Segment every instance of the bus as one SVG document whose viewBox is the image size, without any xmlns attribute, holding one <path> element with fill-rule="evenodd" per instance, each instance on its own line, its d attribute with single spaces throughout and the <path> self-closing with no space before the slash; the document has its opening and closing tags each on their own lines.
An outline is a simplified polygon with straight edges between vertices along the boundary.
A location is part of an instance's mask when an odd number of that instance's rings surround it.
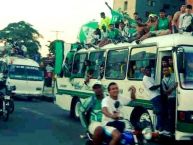
<svg viewBox="0 0 193 145">
<path fill-rule="evenodd" d="M 154 77 L 157 84 L 161 84 L 162 76 L 162 60 L 166 57 L 172 57 L 175 80 L 179 84 L 176 90 L 176 110 L 175 131 L 175 140 L 193 140 L 193 65 L 193 36 L 188 33 L 186 34 L 172 34 L 163 36 L 148 38 L 139 44 L 131 43 L 110 44 L 100 48 L 81 49 L 75 53 L 72 65 L 70 65 L 71 69 L 68 69 L 69 72 L 65 71 L 63 77 L 56 77 L 54 90 L 56 97 L 56 103 L 62 108 L 70 111 L 70 115 L 75 118 L 79 117 L 78 114 L 78 109 L 81 103 L 85 102 L 85 99 L 93 95 L 92 86 L 96 81 L 100 81 L 103 86 L 106 94 L 107 92 L 107 87 L 110 82 L 116 82 L 120 89 L 120 95 L 125 96 L 129 96 L 128 89 L 132 85 L 136 87 L 136 100 L 127 105 L 122 108 L 123 115 L 130 120 L 133 125 L 145 120 L 151 123 L 154 128 L 155 128 L 156 117 L 152 109 L 152 105 L 149 99 L 148 94 L 142 82 L 143 75 L 143 71 L 146 66 L 151 66 L 152 72 L 152 76 Z M 94 70 L 92 77 L 86 84 L 85 82 L 86 74 L 85 63 L 86 59 L 90 61 Z M 65 69 L 69 67 L 65 64 Z"/>
<path fill-rule="evenodd" d="M 6 72 L 2 75 L 6 75 L 6 85 L 8 89 L 10 85 L 11 86 L 15 86 L 17 88 L 12 92 L 17 96 L 21 96 L 30 99 L 33 97 L 42 97 L 43 93 L 44 82 L 44 78 L 43 71 L 42 72 L 38 63 L 31 59 L 26 58 L 22 57 L 7 56 L 7 57 L 1 59 L 1 62 L 4 62 L 2 66 L 3 66 L 6 71 L 3 72 Z"/>
</svg>

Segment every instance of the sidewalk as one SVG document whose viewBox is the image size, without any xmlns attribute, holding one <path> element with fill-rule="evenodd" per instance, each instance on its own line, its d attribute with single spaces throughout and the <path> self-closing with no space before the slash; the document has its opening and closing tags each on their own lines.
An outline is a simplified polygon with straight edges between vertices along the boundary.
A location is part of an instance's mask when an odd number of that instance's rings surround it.
<svg viewBox="0 0 193 145">
<path fill-rule="evenodd" d="M 52 91 L 53 88 L 52 87 L 48 87 L 44 86 L 43 96 L 43 100 L 50 101 L 52 102 L 55 101 L 55 97 L 53 93 L 53 89 Z"/>
</svg>

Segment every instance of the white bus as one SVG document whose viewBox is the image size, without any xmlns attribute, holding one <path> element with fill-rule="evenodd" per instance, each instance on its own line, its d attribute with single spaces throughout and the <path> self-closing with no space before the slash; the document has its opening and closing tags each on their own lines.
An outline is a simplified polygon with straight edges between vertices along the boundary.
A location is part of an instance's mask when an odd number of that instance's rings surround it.
<svg viewBox="0 0 193 145">
<path fill-rule="evenodd" d="M 156 83 L 160 85 L 162 77 L 162 70 L 161 65 L 163 57 L 172 57 L 173 61 L 175 80 L 180 84 L 176 90 L 177 98 L 176 110 L 175 133 L 176 140 L 193 140 L 193 36 L 189 34 L 171 34 L 171 35 L 149 38 L 145 40 L 139 45 L 126 43 L 114 44 L 110 44 L 99 49 L 92 48 L 79 50 L 74 57 L 72 68 L 70 74 L 64 74 L 64 77 L 60 78 L 56 78 L 55 89 L 56 103 L 64 109 L 69 110 L 72 117 L 78 117 L 78 105 L 88 97 L 93 96 L 92 88 L 92 84 L 97 81 L 101 82 L 106 90 L 107 87 L 110 82 L 116 82 L 120 89 L 121 96 L 128 96 L 128 88 L 133 84 L 137 90 L 137 99 L 123 108 L 124 116 L 128 118 L 135 126 L 135 123 L 145 120 L 151 122 L 154 127 L 155 125 L 155 116 L 152 110 L 152 105 L 142 82 L 144 67 L 151 66 Z M 93 77 L 86 86 L 85 84 L 85 72 L 86 70 L 84 64 L 85 60 L 90 60 L 94 69 Z M 104 71 L 100 69 L 104 67 Z"/>
<path fill-rule="evenodd" d="M 4 58 L 0 60 L 4 62 L 5 62 L 7 69 L 7 74 L 6 85 L 7 87 L 11 86 L 15 86 L 17 90 L 13 91 L 16 96 L 20 96 L 29 98 L 30 99 L 33 97 L 42 97 L 43 90 L 44 84 L 44 79 L 43 72 L 41 71 L 38 63 L 31 59 L 26 58 L 22 57 L 9 57 L 9 56 Z"/>
</svg>

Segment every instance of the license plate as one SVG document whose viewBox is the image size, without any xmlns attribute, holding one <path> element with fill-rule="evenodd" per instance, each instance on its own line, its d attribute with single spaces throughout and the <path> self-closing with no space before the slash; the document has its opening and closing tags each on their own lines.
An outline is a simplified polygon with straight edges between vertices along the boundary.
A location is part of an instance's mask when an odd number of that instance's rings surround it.
<svg viewBox="0 0 193 145">
<path fill-rule="evenodd" d="M 5 99 L 10 100 L 10 96 L 5 96 Z"/>
</svg>

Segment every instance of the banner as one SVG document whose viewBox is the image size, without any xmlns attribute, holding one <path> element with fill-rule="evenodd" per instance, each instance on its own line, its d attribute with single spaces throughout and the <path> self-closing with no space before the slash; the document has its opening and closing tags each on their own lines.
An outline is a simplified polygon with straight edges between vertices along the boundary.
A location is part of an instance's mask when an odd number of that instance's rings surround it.
<svg viewBox="0 0 193 145">
<path fill-rule="evenodd" d="M 64 56 L 64 41 L 60 40 L 57 40 L 52 43 L 54 43 L 55 53 L 55 66 L 54 70 L 55 74 L 59 75 L 61 73 L 62 69 L 63 62 Z"/>
</svg>

